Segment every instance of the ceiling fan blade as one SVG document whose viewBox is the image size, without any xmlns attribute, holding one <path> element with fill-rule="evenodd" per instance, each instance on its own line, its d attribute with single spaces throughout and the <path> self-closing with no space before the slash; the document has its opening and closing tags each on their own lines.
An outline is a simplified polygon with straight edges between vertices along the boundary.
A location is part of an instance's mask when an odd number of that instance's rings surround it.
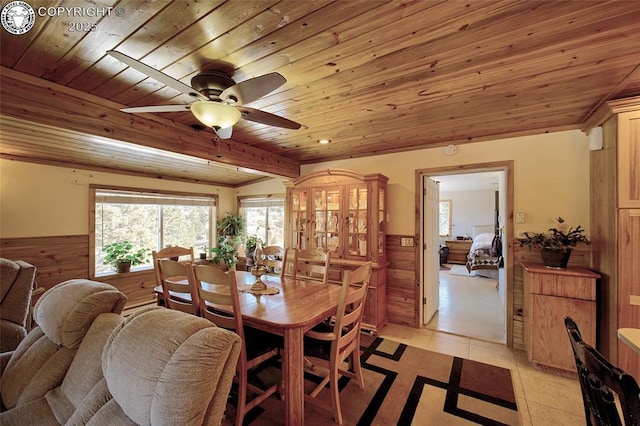
<svg viewBox="0 0 640 426">
<path fill-rule="evenodd" d="M 128 113 L 147 113 L 170 112 L 175 112 L 190 111 L 190 105 L 161 105 L 157 106 L 150 106 L 136 107 L 124 108 L 120 110 Z"/>
<path fill-rule="evenodd" d="M 237 105 L 243 105 L 254 101 L 266 95 L 286 83 L 286 79 L 281 74 L 274 72 L 240 82 L 222 91 L 219 98 L 225 101 L 232 101 Z"/>
<path fill-rule="evenodd" d="M 280 116 L 256 109 L 244 107 L 238 107 L 238 109 L 242 114 L 242 118 L 251 121 L 263 124 L 295 130 L 301 128 L 301 124 L 290 120 Z"/>
<path fill-rule="evenodd" d="M 122 53 L 109 49 L 108 54 L 140 72 L 164 84 L 190 96 L 202 100 L 208 100 L 207 98 L 188 85 L 185 84 L 141 62 Z"/>
</svg>

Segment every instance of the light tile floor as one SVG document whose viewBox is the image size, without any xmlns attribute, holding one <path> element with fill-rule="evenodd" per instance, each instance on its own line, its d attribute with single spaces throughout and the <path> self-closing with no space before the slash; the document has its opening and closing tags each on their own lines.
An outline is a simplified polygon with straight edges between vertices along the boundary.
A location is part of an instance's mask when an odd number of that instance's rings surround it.
<svg viewBox="0 0 640 426">
<path fill-rule="evenodd" d="M 579 383 L 576 379 L 567 378 L 536 370 L 528 360 L 524 351 L 507 348 L 505 344 L 504 308 L 495 286 L 497 281 L 489 278 L 469 277 L 450 274 L 449 271 L 441 271 L 440 303 L 439 311 L 426 328 L 418 329 L 394 324 L 390 324 L 383 328 L 380 336 L 428 350 L 483 362 L 511 369 L 522 425 L 544 426 L 549 425 L 585 425 L 585 420 Z"/>
<path fill-rule="evenodd" d="M 439 309 L 429 323 L 426 328 L 498 343 L 506 343 L 505 310 L 504 305 L 496 288 L 498 280 L 484 277 L 453 275 L 450 270 L 441 270 L 440 274 Z M 466 273 L 466 267 L 462 265 L 453 266 L 463 268 Z"/>
<path fill-rule="evenodd" d="M 524 351 L 510 349 L 502 344 L 458 336 L 428 329 L 418 329 L 395 324 L 389 324 L 380 331 L 380 336 L 409 345 L 432 351 L 474 360 L 510 369 L 512 373 L 513 383 L 522 425 L 527 426 L 544 426 L 585 425 L 585 420 L 579 384 L 577 380 L 563 377 L 535 370 L 528 360 Z"/>
</svg>

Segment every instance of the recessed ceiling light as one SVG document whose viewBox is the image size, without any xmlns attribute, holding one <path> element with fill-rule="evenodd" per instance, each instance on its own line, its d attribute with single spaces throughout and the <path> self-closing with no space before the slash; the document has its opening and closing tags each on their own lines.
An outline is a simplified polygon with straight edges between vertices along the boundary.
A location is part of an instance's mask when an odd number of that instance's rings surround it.
<svg viewBox="0 0 640 426">
<path fill-rule="evenodd" d="M 320 144 L 329 144 L 330 142 L 330 140 L 328 139 L 319 139 L 318 142 Z"/>
</svg>

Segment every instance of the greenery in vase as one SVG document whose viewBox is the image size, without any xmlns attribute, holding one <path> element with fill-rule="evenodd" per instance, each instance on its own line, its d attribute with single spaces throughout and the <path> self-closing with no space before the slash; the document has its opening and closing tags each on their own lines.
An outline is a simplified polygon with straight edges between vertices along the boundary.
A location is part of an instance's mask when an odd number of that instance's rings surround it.
<svg viewBox="0 0 640 426">
<path fill-rule="evenodd" d="M 245 243 L 246 254 L 249 255 L 253 255 L 257 246 L 259 245 L 263 247 L 264 243 L 260 237 L 253 235 L 252 236 L 248 236 Z"/>
<path fill-rule="evenodd" d="M 119 263 L 123 263 L 130 262 L 132 266 L 139 265 L 145 263 L 148 255 L 150 254 L 150 249 L 146 248 L 141 248 L 135 251 L 134 252 L 132 243 L 125 241 L 109 244 L 103 247 L 103 250 L 105 254 L 103 263 L 111 265 L 115 267 Z"/>
<path fill-rule="evenodd" d="M 228 212 L 225 217 L 220 220 L 217 225 L 217 231 L 219 236 L 224 236 L 243 237 L 245 234 L 245 221 L 243 217 L 230 212 Z"/>
<path fill-rule="evenodd" d="M 561 251 L 566 252 L 579 243 L 591 244 L 589 240 L 584 234 L 584 231 L 579 224 L 575 229 L 567 225 L 561 216 L 555 219 L 559 224 L 554 228 L 550 228 L 547 233 L 533 233 L 525 232 L 523 238 L 520 238 L 520 247 L 529 246 L 529 248 L 539 248 L 548 250 Z"/>
<path fill-rule="evenodd" d="M 214 255 L 213 259 L 213 263 L 217 265 L 223 264 L 229 268 L 231 268 L 236 264 L 237 260 L 237 251 L 234 245 L 230 242 L 223 242 L 217 247 L 211 249 L 211 251 Z"/>
</svg>

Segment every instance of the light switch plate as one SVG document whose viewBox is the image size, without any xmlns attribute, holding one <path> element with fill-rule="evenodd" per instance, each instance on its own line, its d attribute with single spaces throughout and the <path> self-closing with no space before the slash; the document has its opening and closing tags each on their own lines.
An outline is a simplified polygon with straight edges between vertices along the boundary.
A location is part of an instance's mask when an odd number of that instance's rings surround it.
<svg viewBox="0 0 640 426">
<path fill-rule="evenodd" d="M 401 240 L 401 247 L 411 247 L 414 245 L 413 240 L 413 238 L 409 237 L 402 237 Z"/>
<path fill-rule="evenodd" d="M 526 219 L 526 214 L 523 212 L 516 212 L 515 215 L 515 223 L 525 223 Z"/>
</svg>

